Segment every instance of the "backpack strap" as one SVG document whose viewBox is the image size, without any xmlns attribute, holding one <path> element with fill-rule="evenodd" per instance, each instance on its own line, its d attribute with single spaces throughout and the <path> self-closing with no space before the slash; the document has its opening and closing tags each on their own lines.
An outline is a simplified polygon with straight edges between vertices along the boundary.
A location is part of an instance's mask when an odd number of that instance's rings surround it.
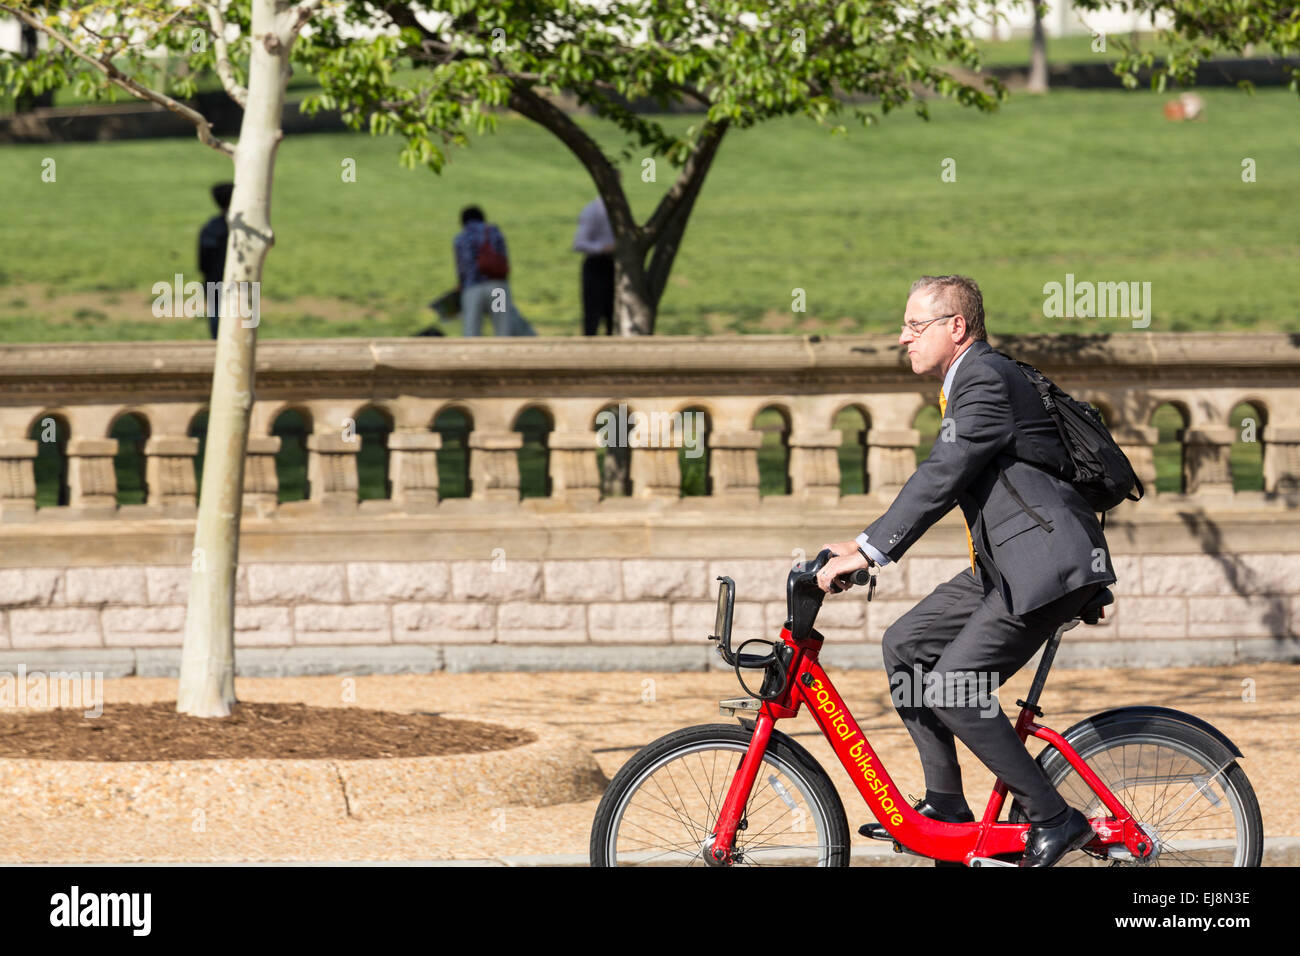
<svg viewBox="0 0 1300 956">
<path fill-rule="evenodd" d="M 999 480 L 1024 512 L 1042 527 L 1045 531 L 1049 532 L 1053 530 L 1052 525 L 1030 507 L 1016 490 L 1007 477 L 1004 469 L 999 466 Z"/>
</svg>

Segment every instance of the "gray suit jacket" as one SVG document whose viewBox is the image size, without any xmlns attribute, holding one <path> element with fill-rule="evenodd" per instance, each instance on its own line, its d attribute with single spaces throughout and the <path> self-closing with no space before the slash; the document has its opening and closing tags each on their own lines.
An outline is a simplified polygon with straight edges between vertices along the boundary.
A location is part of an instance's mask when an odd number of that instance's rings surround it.
<svg viewBox="0 0 1300 956">
<path fill-rule="evenodd" d="M 1107 544 L 1096 515 L 1069 482 L 1057 476 L 1070 473 L 1068 453 L 1035 388 L 1012 361 L 994 352 L 986 342 L 977 341 L 969 347 L 956 371 L 944 421 L 929 457 L 919 465 L 884 515 L 864 530 L 868 541 L 894 562 L 932 525 L 958 504 L 970 527 L 981 570 L 991 578 L 1013 615 L 1029 612 L 1090 583 L 1110 584 L 1116 582 Z"/>
</svg>

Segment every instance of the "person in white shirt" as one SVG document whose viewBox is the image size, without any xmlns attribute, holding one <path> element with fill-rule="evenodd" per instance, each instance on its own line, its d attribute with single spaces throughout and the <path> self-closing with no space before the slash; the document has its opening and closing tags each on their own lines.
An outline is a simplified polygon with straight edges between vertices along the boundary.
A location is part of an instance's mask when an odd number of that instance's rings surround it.
<svg viewBox="0 0 1300 956">
<path fill-rule="evenodd" d="M 603 200 L 597 197 L 586 205 L 580 214 L 572 248 L 585 254 L 581 272 L 581 284 L 585 335 L 596 335 L 603 321 L 607 334 L 613 335 L 614 278 L 614 235 Z"/>
</svg>

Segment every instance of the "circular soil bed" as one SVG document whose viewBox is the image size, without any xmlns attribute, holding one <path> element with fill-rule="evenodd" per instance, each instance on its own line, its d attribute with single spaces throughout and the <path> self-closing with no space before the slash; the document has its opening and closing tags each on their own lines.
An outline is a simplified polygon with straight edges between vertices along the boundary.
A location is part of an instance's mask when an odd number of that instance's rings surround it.
<svg viewBox="0 0 1300 956">
<path fill-rule="evenodd" d="M 319 759 L 348 760 L 442 756 L 506 750 L 536 742 L 538 736 L 530 731 L 443 717 L 433 713 L 398 713 L 356 708 L 323 708 L 300 704 L 240 702 L 228 718 L 198 718 L 176 713 L 174 701 L 143 704 L 123 703 L 106 706 L 100 716 L 88 717 L 79 709 L 0 713 L 0 758 L 85 761 L 138 761 L 240 759 Z"/>
<path fill-rule="evenodd" d="M 322 708 L 299 704 L 241 702 L 229 718 L 202 719 L 176 714 L 174 703 L 110 704 L 99 717 L 87 718 L 81 709 L 0 713 L 0 825 L 31 819 L 67 821 L 80 818 L 160 821 L 189 826 L 199 813 L 207 826 L 297 827 L 306 821 L 395 818 L 451 811 L 492 811 L 504 806 L 544 806 L 598 798 L 608 782 L 586 745 L 550 727 L 506 727 L 472 719 L 478 715 L 403 714 L 358 708 Z"/>
</svg>

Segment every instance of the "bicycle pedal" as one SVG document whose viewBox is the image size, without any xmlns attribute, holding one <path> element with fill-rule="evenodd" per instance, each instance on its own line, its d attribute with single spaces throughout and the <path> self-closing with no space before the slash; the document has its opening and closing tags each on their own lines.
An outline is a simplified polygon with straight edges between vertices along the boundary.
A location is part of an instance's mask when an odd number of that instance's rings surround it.
<svg viewBox="0 0 1300 956">
<path fill-rule="evenodd" d="M 865 837 L 882 841 L 893 841 L 893 837 L 886 831 L 878 825 L 869 824 L 865 824 L 858 829 L 859 834 Z"/>
</svg>

